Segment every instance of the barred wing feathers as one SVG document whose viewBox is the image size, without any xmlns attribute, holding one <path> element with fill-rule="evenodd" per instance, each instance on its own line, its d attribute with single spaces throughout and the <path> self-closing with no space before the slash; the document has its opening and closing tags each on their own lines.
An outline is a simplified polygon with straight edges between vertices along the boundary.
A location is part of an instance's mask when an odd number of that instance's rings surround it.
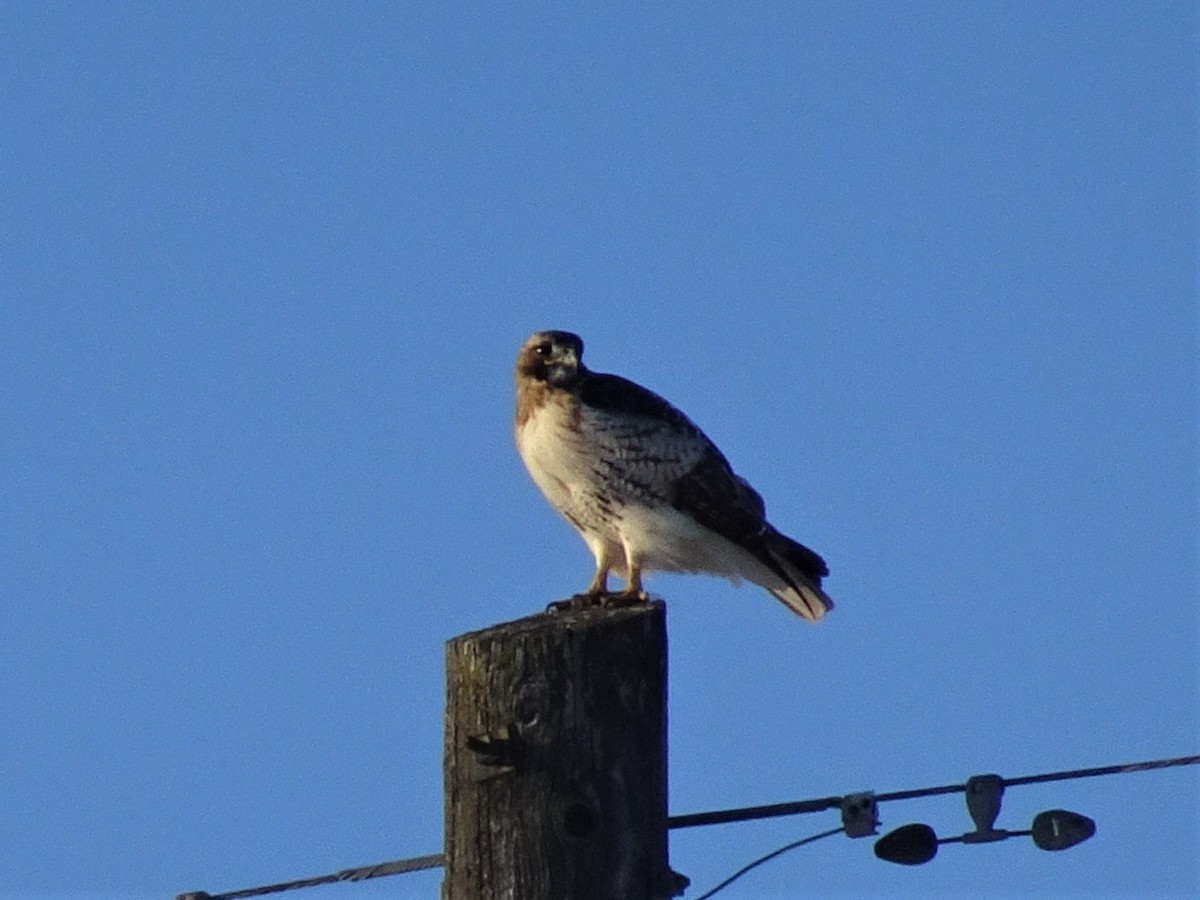
<svg viewBox="0 0 1200 900">
<path fill-rule="evenodd" d="M 660 396 L 620 376 L 589 373 L 578 387 L 584 415 L 594 415 L 604 425 L 593 432 L 604 446 L 609 474 L 640 500 L 665 504 L 742 550 L 748 557 L 738 570 L 716 573 L 757 582 L 803 618 L 817 621 L 834 605 L 820 585 L 829 568 L 817 553 L 780 533 L 766 521 L 763 498 L 742 478 L 735 474 L 721 451 L 689 418 Z"/>
</svg>

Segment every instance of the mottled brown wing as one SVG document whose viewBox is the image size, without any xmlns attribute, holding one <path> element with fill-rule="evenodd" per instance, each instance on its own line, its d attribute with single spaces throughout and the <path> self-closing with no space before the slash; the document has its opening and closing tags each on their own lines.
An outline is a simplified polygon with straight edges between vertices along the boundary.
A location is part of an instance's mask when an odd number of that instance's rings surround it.
<svg viewBox="0 0 1200 900">
<path fill-rule="evenodd" d="M 739 544 L 744 544 L 761 535 L 764 529 L 764 503 L 759 494 L 733 472 L 727 460 L 711 440 L 684 414 L 660 396 L 620 376 L 591 373 L 580 386 L 579 396 L 584 405 L 611 415 L 622 424 L 610 426 L 622 441 L 622 461 L 632 470 L 642 469 L 645 476 L 656 476 L 659 497 L 707 528 Z"/>
<path fill-rule="evenodd" d="M 733 473 L 726 459 L 710 442 L 711 450 L 703 455 L 698 463 L 676 481 L 671 502 L 675 508 L 691 517 L 701 525 L 737 544 L 752 550 L 760 541 L 766 527 L 764 502 L 759 494 L 743 479 Z"/>
<path fill-rule="evenodd" d="M 821 556 L 805 546 L 780 534 L 766 522 L 763 498 L 744 480 L 733 472 L 724 458 L 714 447 L 714 452 L 705 456 L 695 467 L 677 480 L 673 505 L 706 527 L 748 551 L 788 582 L 794 581 L 776 559 L 775 552 L 784 552 L 789 562 L 819 587 L 823 577 L 829 574 L 827 565 Z"/>
<path fill-rule="evenodd" d="M 628 499 L 672 503 L 673 485 L 705 455 L 718 452 L 708 439 L 684 414 L 658 395 L 618 376 L 590 373 L 578 386 L 578 396 L 583 408 L 581 426 L 593 450 L 593 464 L 612 488 Z"/>
<path fill-rule="evenodd" d="M 601 411 L 634 419 L 650 420 L 678 431 L 707 440 L 696 426 L 680 411 L 659 395 L 631 381 L 616 375 L 589 372 L 581 381 L 578 387 L 579 400 L 585 405 Z"/>
<path fill-rule="evenodd" d="M 577 388 L 579 399 L 601 425 L 592 436 L 601 452 L 598 462 L 611 484 L 627 496 L 668 503 L 701 525 L 748 551 L 788 582 L 792 580 L 774 557 L 770 546 L 786 546 L 789 560 L 817 585 L 829 571 L 823 559 L 810 549 L 777 533 L 766 521 L 764 500 L 746 481 L 734 473 L 726 458 L 707 436 L 679 410 L 658 395 L 620 376 L 590 373 Z"/>
<path fill-rule="evenodd" d="M 619 376 L 588 373 L 574 389 L 582 407 L 576 432 L 590 444 L 591 465 L 603 486 L 596 503 L 667 503 L 703 527 L 747 551 L 778 576 L 791 590 L 770 591 L 799 614 L 816 621 L 833 603 L 820 589 L 821 580 L 829 572 L 824 560 L 812 550 L 779 533 L 766 522 L 763 498 L 743 479 L 735 474 L 720 450 L 683 413 L 659 396 Z"/>
</svg>

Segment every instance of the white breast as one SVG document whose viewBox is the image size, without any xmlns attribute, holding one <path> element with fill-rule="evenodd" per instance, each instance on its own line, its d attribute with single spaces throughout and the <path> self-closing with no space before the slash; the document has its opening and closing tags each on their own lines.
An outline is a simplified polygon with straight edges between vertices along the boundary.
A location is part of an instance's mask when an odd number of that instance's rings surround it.
<svg viewBox="0 0 1200 900">
<path fill-rule="evenodd" d="M 769 573 L 752 556 L 665 503 L 648 499 L 641 491 L 631 491 L 619 473 L 669 480 L 691 466 L 704 449 L 703 445 L 667 431 L 655 436 L 672 451 L 664 456 L 661 443 L 652 449 L 638 443 L 646 438 L 643 424 L 636 427 L 610 420 L 598 424 L 593 411 L 583 411 L 574 428 L 568 405 L 552 401 L 540 407 L 516 429 L 516 444 L 528 471 L 548 501 L 578 529 L 598 561 L 604 559 L 619 575 L 626 566 L 626 547 L 646 570 L 708 572 L 738 581 L 742 576 L 758 582 Z M 638 456 L 649 453 L 654 462 L 638 462 Z"/>
<path fill-rule="evenodd" d="M 516 441 L 519 453 L 532 478 L 552 506 L 561 512 L 567 513 L 575 504 L 575 496 L 587 477 L 588 468 L 578 449 L 577 442 L 567 424 L 565 411 L 559 404 L 549 403 L 544 405 L 516 429 Z"/>
</svg>

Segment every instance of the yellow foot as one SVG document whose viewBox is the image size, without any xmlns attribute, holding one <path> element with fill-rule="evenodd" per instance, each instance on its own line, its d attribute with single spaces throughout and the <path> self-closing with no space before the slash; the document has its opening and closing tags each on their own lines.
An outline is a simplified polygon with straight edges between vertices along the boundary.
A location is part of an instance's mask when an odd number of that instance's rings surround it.
<svg viewBox="0 0 1200 900">
<path fill-rule="evenodd" d="M 547 607 L 547 612 L 563 612 L 584 610 L 601 606 L 606 595 L 601 593 L 586 593 L 574 594 L 568 598 L 550 603 Z"/>
<path fill-rule="evenodd" d="M 547 612 L 561 612 L 578 611 L 597 608 L 614 609 L 632 606 L 649 601 L 650 597 L 645 591 L 629 592 L 623 592 L 581 593 L 562 600 L 552 602 L 547 605 Z"/>
<path fill-rule="evenodd" d="M 611 609 L 628 607 L 648 602 L 651 597 L 644 591 L 640 590 L 632 592 L 627 591 L 604 594 L 601 598 L 601 605 L 605 608 Z"/>
</svg>

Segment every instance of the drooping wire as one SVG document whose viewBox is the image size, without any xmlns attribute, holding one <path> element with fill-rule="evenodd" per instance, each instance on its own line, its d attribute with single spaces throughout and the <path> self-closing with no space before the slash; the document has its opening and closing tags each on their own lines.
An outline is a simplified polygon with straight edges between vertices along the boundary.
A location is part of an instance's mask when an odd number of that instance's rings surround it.
<svg viewBox="0 0 1200 900">
<path fill-rule="evenodd" d="M 668 818 L 668 829 L 683 828 L 817 812 L 841 808 L 843 798 L 839 796 L 807 800 L 672 816 Z M 1005 787 L 1064 780 L 1148 771 L 1172 767 L 1200 764 L 1200 754 L 1176 758 L 1064 771 L 1002 779 Z M 962 793 L 967 789 L 964 783 L 876 794 L 875 799 L 878 803 L 919 798 L 952 793 Z"/>
<path fill-rule="evenodd" d="M 445 863 L 441 853 L 342 870 L 333 874 L 217 894 L 210 894 L 204 891 L 190 892 L 178 895 L 177 900 L 238 900 L 298 889 L 348 881 L 352 882 L 390 875 L 405 873 L 440 867 Z"/>
<path fill-rule="evenodd" d="M 179 894 L 176 900 L 235 900 L 343 881 L 355 881 L 443 866 L 444 858 L 440 853 L 368 866 L 347 869 L 330 875 L 217 894 L 198 891 Z M 838 796 L 801 801 L 714 811 L 668 817 L 667 827 L 673 829 L 840 809 L 845 798 Z M 1005 787 L 1061 780 L 1148 771 L 1165 768 L 1200 764 L 1200 755 L 1002 779 Z M 877 794 L 876 803 L 966 791 L 965 783 Z M 750 864 L 697 900 L 703 900 L 753 868 L 793 848 L 843 831 L 839 828 L 788 845 Z"/>
<path fill-rule="evenodd" d="M 783 846 L 751 862 L 703 894 L 698 896 L 695 900 L 707 900 L 751 870 L 791 850 L 840 833 L 845 829 L 839 827 L 798 840 Z"/>
</svg>

